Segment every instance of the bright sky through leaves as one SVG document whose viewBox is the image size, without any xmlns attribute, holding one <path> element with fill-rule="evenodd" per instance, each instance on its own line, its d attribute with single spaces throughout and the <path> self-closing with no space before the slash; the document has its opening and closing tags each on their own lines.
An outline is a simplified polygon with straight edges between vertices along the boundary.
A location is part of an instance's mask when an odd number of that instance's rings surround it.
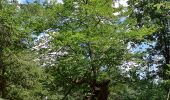
<svg viewBox="0 0 170 100">
<path fill-rule="evenodd" d="M 119 3 L 114 4 L 116 5 L 114 6 L 118 7 L 120 2 L 121 5 L 126 6 L 127 6 L 127 0 L 119 0 Z M 26 0 L 17 0 L 21 3 L 25 3 Z M 62 3 L 62 0 L 56 0 L 60 3 Z M 31 1 L 35 1 L 33 0 L 27 0 L 31 2 Z M 41 0 L 39 1 L 43 1 L 45 0 Z"/>
</svg>

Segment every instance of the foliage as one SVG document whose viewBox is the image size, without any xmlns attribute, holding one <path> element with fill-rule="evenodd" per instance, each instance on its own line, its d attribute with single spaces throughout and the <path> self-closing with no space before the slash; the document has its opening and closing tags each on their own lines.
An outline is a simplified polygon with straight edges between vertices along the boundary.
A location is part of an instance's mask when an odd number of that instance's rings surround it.
<svg viewBox="0 0 170 100">
<path fill-rule="evenodd" d="M 82 100 L 86 99 L 91 100 L 148 100 L 163 100 L 168 98 L 169 94 L 169 64 L 169 30 L 169 2 L 162 0 L 128 0 L 129 7 L 121 7 L 116 8 L 113 6 L 116 1 L 112 0 L 63 0 L 63 4 L 52 2 L 48 3 L 47 1 L 41 3 L 37 1 L 27 4 L 19 4 L 15 1 L 8 2 L 4 0 L 0 2 L 0 85 L 0 98 L 14 100 L 39 100 L 43 99 L 56 100 Z M 149 44 L 152 40 L 157 44 L 144 52 L 129 53 L 127 47 L 130 42 L 135 45 L 144 43 Z M 157 72 L 152 72 L 148 69 L 155 64 L 154 55 L 162 56 L 165 58 L 155 63 L 159 68 Z M 47 34 L 51 38 L 47 38 L 48 42 L 44 40 L 40 40 L 42 33 Z M 138 64 L 138 66 L 132 65 L 127 65 L 128 68 L 122 69 L 127 62 L 134 62 Z M 125 20 L 121 21 L 121 17 L 125 17 Z M 43 45 L 48 47 L 41 48 L 42 43 Z M 34 46 L 38 47 L 35 51 Z M 133 49 L 136 46 L 131 45 Z M 143 76 L 140 74 L 145 73 Z M 114 13 L 120 13 L 117 15 Z"/>
<path fill-rule="evenodd" d="M 112 14 L 114 11 L 111 4 L 111 0 L 109 2 L 104 0 L 90 1 L 79 1 L 65 0 L 63 5 L 63 9 L 61 9 L 62 14 L 60 16 L 62 24 L 59 24 L 55 27 L 60 28 L 58 32 L 54 37 L 54 44 L 57 46 L 53 47 L 59 51 L 57 52 L 68 52 L 63 56 L 58 58 L 56 65 L 52 68 L 50 68 L 51 72 L 55 78 L 55 82 L 61 83 L 60 86 L 65 94 L 73 85 L 74 87 L 70 93 L 73 98 L 82 99 L 77 96 L 79 95 L 87 96 L 84 94 L 90 93 L 91 89 L 90 88 L 90 82 L 98 81 L 102 81 L 106 79 L 110 79 L 111 80 L 117 76 L 118 72 L 117 64 L 119 66 L 123 58 L 125 50 L 125 45 L 119 36 L 122 33 L 116 33 L 114 22 L 115 18 Z M 75 81 L 84 81 L 79 85 L 73 82 Z M 79 87 L 79 90 L 75 89 Z"/>
<path fill-rule="evenodd" d="M 35 12 L 27 12 L 27 10 L 19 9 L 15 3 L 10 3 L 3 1 L 1 2 L 0 17 L 1 22 L 0 25 L 0 40 L 1 44 L 0 49 L 0 87 L 1 85 L 0 93 L 0 97 L 6 99 L 29 100 L 32 99 L 41 99 L 45 97 L 45 93 L 47 96 L 47 91 L 44 89 L 43 82 L 46 79 L 44 73 L 43 69 L 38 66 L 32 59 L 36 59 L 31 57 L 35 53 L 31 53 L 29 49 L 31 41 L 30 40 L 31 32 L 37 32 L 41 30 L 40 26 L 43 24 L 38 21 L 35 21 L 35 25 L 31 26 L 27 26 L 27 24 L 26 24 L 28 20 L 33 22 L 34 17 L 40 15 Z M 27 7 L 31 7 L 33 5 L 32 10 L 34 6 L 34 4 L 32 5 L 27 5 Z M 34 29 L 34 27 L 36 24 L 36 28 L 39 30 Z M 38 7 L 34 7 L 37 8 L 38 10 Z M 42 10 L 37 11 L 38 12 Z M 30 25 L 32 25 L 31 22 Z M 27 27 L 22 27 L 25 26 Z M 45 26 L 43 29 L 44 30 Z"/>
</svg>

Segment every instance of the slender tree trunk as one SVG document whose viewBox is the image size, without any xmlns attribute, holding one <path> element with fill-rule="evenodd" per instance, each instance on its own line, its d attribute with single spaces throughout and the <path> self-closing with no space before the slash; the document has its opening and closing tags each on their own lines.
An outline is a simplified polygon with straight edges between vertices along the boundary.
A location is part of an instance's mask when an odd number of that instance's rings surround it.
<svg viewBox="0 0 170 100">
<path fill-rule="evenodd" d="M 167 100 L 169 100 L 170 93 L 170 89 L 169 88 L 168 97 L 167 95 Z"/>
<path fill-rule="evenodd" d="M 3 65 L 2 74 L 2 98 L 5 98 L 6 96 L 6 90 L 5 92 L 6 86 L 6 81 L 4 73 L 5 73 L 5 69 Z"/>
<path fill-rule="evenodd" d="M 3 89 L 3 70 L 2 72 L 3 67 L 2 56 L 2 48 L 0 48 L 0 96 L 2 99 L 3 91 L 2 93 Z"/>
<path fill-rule="evenodd" d="M 3 56 L 3 52 L 2 54 L 3 49 L 1 47 L 0 50 L 0 96 L 1 98 L 5 98 L 6 95 L 5 94 L 6 83 L 5 72 L 5 68 L 2 56 Z"/>
</svg>

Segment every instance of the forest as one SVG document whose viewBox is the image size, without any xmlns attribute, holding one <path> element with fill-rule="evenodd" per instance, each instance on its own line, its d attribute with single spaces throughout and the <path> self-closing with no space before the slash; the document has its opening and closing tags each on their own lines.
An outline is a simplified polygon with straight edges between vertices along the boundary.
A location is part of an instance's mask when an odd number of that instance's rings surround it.
<svg viewBox="0 0 170 100">
<path fill-rule="evenodd" d="M 0 100 L 170 100 L 170 0 L 26 0 L 22 3 L 21 0 L 0 0 Z"/>
</svg>

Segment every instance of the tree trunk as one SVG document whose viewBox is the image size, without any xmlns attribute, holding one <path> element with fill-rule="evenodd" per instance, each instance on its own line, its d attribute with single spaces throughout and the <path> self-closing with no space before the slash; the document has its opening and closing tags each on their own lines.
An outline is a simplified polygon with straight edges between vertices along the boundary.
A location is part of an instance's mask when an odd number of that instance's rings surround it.
<svg viewBox="0 0 170 100">
<path fill-rule="evenodd" d="M 108 98 L 109 92 L 108 88 L 109 90 L 109 84 L 110 80 L 102 80 L 104 81 L 96 82 L 94 85 L 93 83 L 91 84 L 92 94 L 91 92 L 92 95 L 85 100 L 107 100 Z"/>
</svg>

